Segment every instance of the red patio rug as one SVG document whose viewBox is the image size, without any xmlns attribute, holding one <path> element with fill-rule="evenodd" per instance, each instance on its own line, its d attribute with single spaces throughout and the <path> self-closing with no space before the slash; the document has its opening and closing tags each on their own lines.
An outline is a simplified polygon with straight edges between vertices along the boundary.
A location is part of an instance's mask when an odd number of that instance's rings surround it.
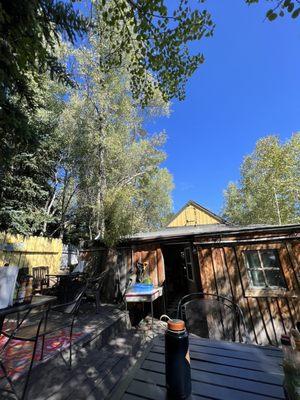
<svg viewBox="0 0 300 400">
<path fill-rule="evenodd" d="M 30 342 L 26 342 L 18 340 L 12 340 L 5 351 L 4 364 L 10 377 L 14 380 L 18 379 L 21 376 L 28 371 L 29 365 L 31 360 L 34 343 Z M 69 347 L 69 327 L 55 332 L 54 334 L 45 337 L 43 362 L 57 355 L 59 350 L 61 351 Z M 73 335 L 72 343 L 76 342 L 88 334 L 86 331 L 82 332 L 75 328 Z M 41 354 L 41 339 L 40 337 L 36 353 L 34 366 L 39 365 Z M 0 335 L 0 350 L 7 340 L 6 336 Z M 0 369 L 0 380 L 3 375 L 2 371 Z"/>
</svg>

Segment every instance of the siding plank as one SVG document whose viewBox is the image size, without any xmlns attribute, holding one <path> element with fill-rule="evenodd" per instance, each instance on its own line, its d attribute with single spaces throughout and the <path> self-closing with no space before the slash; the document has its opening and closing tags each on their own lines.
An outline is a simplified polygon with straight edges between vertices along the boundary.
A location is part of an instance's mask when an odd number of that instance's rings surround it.
<svg viewBox="0 0 300 400">
<path fill-rule="evenodd" d="M 162 286 L 165 281 L 165 267 L 163 255 L 161 248 L 157 248 L 156 252 L 157 254 L 156 256 L 157 262 L 158 276 L 158 280 L 159 286 Z"/>
</svg>

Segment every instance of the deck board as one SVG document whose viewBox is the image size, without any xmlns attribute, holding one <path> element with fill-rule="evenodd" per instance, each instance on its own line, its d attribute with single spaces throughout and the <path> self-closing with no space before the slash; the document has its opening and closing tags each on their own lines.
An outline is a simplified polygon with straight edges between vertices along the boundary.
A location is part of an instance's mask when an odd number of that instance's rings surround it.
<svg viewBox="0 0 300 400">
<path fill-rule="evenodd" d="M 106 305 L 102 306 L 99 314 L 96 314 L 94 308 L 88 305 L 81 310 L 76 326 L 77 329 L 82 329 L 86 334 L 77 341 L 73 346 L 73 358 L 72 369 L 68 370 L 58 351 L 51 358 L 41 362 L 35 362 L 33 371 L 31 375 L 28 395 L 28 399 L 33 400 L 67 400 L 68 398 L 85 399 L 94 390 L 96 386 L 107 387 L 106 379 L 124 355 L 128 352 L 126 346 L 126 340 L 129 344 L 128 346 L 132 351 L 132 339 L 133 333 L 126 330 L 126 317 L 125 313 L 114 306 Z M 5 392 L 0 392 L 0 400 L 6 400 L 15 399 L 15 397 Z M 24 383 L 24 377 L 20 377 L 16 382 L 16 387 L 20 394 Z M 69 358 L 69 349 L 62 352 L 67 361 Z M 117 338 L 123 341 L 120 343 L 116 342 Z"/>
</svg>

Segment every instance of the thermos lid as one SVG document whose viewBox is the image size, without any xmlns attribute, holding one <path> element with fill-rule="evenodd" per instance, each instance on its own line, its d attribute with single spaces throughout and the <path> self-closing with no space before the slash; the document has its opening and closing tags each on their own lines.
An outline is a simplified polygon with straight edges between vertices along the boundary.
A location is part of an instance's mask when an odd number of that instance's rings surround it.
<svg viewBox="0 0 300 400">
<path fill-rule="evenodd" d="M 185 325 L 184 321 L 177 319 L 173 319 L 168 320 L 168 329 L 172 330 L 173 331 L 183 331 L 185 329 Z"/>
<path fill-rule="evenodd" d="M 287 335 L 282 335 L 281 338 L 281 343 L 282 345 L 291 346 L 291 340 L 289 336 Z"/>
</svg>

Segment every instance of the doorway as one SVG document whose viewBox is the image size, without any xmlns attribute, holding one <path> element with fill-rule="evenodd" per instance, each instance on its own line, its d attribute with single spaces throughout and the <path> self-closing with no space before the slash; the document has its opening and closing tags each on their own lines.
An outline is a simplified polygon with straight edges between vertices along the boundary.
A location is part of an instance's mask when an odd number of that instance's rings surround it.
<svg viewBox="0 0 300 400">
<path fill-rule="evenodd" d="M 162 250 L 164 259 L 166 280 L 165 283 L 165 291 L 168 315 L 173 318 L 176 314 L 176 310 L 178 302 L 185 295 L 192 292 L 195 285 L 195 273 L 191 247 L 189 243 L 183 243 L 181 244 L 170 244 L 162 246 Z"/>
</svg>

